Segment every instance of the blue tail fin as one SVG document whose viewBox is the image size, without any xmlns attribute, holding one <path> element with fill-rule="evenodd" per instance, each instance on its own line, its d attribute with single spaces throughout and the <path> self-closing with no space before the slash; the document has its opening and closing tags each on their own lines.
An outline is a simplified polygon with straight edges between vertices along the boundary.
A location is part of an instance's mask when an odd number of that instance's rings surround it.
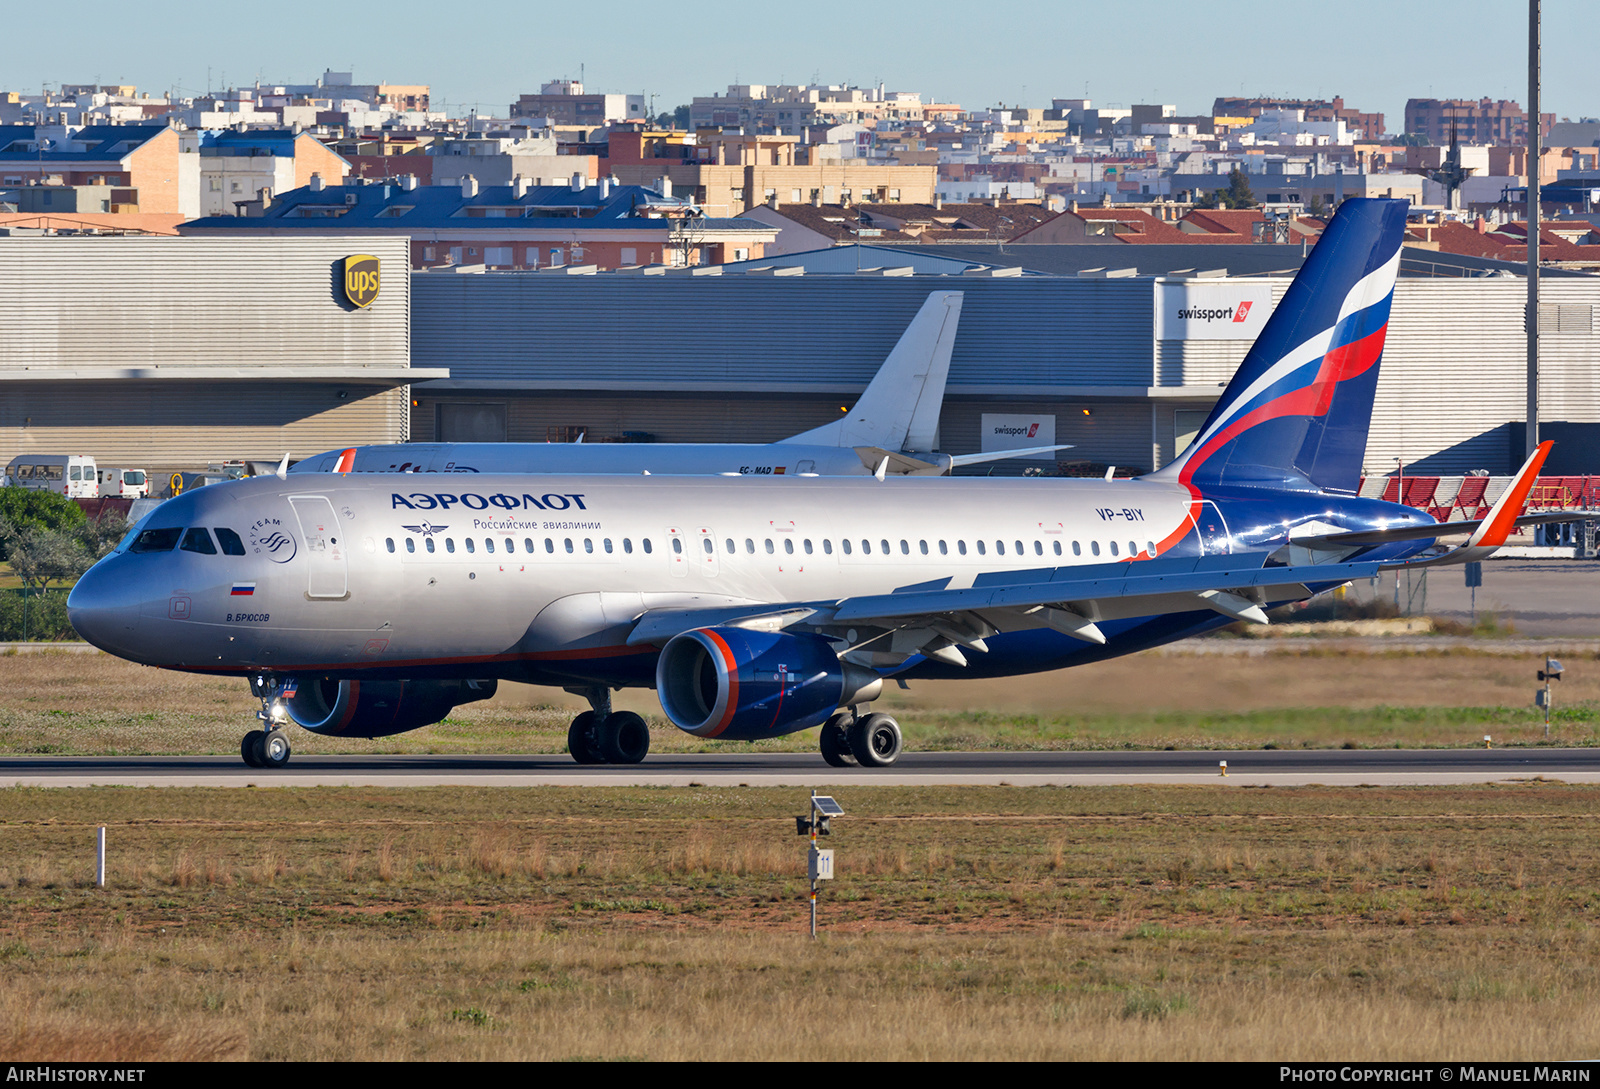
<svg viewBox="0 0 1600 1089">
<path fill-rule="evenodd" d="M 1213 485 L 1355 493 L 1360 477 L 1408 207 L 1405 200 L 1352 199 L 1343 203 L 1232 379 L 1190 448 L 1155 475 L 1178 478 L 1198 495 Z"/>
</svg>

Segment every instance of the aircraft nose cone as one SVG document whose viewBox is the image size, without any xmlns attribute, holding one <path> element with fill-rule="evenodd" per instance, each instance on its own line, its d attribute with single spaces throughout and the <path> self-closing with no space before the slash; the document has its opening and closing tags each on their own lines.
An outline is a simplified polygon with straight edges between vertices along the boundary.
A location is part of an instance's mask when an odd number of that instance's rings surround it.
<svg viewBox="0 0 1600 1089">
<path fill-rule="evenodd" d="M 69 621 L 80 636 L 100 649 L 122 657 L 142 660 L 134 651 L 140 614 L 140 601 L 136 582 L 120 569 L 114 555 L 99 562 L 80 578 L 69 594 L 67 605 Z"/>
</svg>

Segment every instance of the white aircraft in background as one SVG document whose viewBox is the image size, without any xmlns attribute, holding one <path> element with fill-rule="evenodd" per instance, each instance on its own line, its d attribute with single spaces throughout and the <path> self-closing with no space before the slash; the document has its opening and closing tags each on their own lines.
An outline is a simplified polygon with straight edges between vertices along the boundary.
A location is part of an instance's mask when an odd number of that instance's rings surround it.
<svg viewBox="0 0 1600 1089">
<path fill-rule="evenodd" d="M 338 473 L 266 476 L 209 486 L 162 503 L 74 586 L 68 615 L 82 637 L 112 654 L 159 667 L 248 678 L 267 728 L 246 734 L 240 752 L 252 766 L 280 765 L 290 757 L 289 724 L 337 736 L 380 737 L 438 722 L 457 705 L 489 696 L 500 679 L 564 687 L 592 702 L 569 726 L 568 748 L 579 762 L 635 763 L 648 753 L 650 734 L 640 715 L 610 710 L 613 689 L 653 686 L 671 723 L 698 737 L 753 741 L 821 726 L 820 751 L 829 764 L 889 765 L 901 750 L 900 728 L 888 715 L 863 713 L 888 679 L 1018 675 L 1106 659 L 1212 630 L 1392 567 L 1481 560 L 1502 544 L 1515 524 L 1582 518 L 1573 513 L 1517 517 L 1551 444 L 1542 444 L 1484 520 L 1440 524 L 1424 511 L 1356 495 L 1405 227 L 1405 200 L 1353 199 L 1342 205 L 1190 447 L 1170 465 L 1136 480 L 617 475 Z M 1438 538 L 1470 533 L 1466 545 L 1435 555 Z"/>
<path fill-rule="evenodd" d="M 953 468 L 1068 449 L 1064 444 L 955 456 L 935 453 L 942 403 L 963 300 L 962 291 L 931 292 L 855 406 L 844 417 L 775 443 L 416 443 L 362 446 L 315 455 L 298 462 L 290 472 L 608 473 L 780 475 L 948 475 Z"/>
</svg>

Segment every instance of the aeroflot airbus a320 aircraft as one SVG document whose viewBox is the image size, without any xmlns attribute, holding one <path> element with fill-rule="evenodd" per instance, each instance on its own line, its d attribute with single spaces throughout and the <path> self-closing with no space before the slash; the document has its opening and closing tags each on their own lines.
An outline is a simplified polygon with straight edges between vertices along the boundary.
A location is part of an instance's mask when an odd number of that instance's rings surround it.
<svg viewBox="0 0 1600 1089">
<path fill-rule="evenodd" d="M 623 473 L 754 475 L 946 475 L 954 467 L 1035 455 L 1070 447 L 1054 445 L 955 456 L 933 453 L 963 298 L 962 291 L 931 292 L 859 400 L 844 417 L 771 444 L 701 443 L 412 443 L 358 447 L 306 457 L 290 472 L 420 472 L 564 474 Z"/>
<path fill-rule="evenodd" d="M 1189 449 L 1168 467 L 1137 480 L 897 478 L 346 474 L 260 477 L 201 488 L 163 503 L 78 582 L 69 599 L 70 620 L 89 642 L 146 665 L 248 677 L 268 728 L 247 734 L 241 752 L 249 764 L 280 765 L 289 757 L 288 726 L 355 737 L 380 737 L 440 721 L 455 705 L 487 697 L 501 678 L 583 692 L 594 707 L 571 723 L 569 749 L 579 762 L 635 762 L 646 756 L 650 734 L 639 715 L 609 710 L 612 689 L 653 685 L 668 719 L 703 738 L 758 739 L 823 725 L 819 745 L 830 764 L 888 765 L 901 750 L 900 729 L 888 715 L 862 713 L 887 678 L 1020 675 L 1106 658 L 1207 631 L 1398 564 L 1478 560 L 1504 542 L 1549 446 L 1541 446 L 1485 520 L 1441 525 L 1416 509 L 1355 496 L 1399 259 L 1406 203 L 1360 198 L 1344 203 Z M 1441 535 L 1471 533 L 1465 546 L 1424 559 Z"/>
</svg>

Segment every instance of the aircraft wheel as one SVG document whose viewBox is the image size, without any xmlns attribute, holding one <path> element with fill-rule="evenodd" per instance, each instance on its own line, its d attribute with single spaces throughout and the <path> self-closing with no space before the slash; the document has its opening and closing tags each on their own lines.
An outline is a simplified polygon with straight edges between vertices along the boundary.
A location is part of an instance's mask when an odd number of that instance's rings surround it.
<svg viewBox="0 0 1600 1089">
<path fill-rule="evenodd" d="M 856 766 L 857 762 L 851 750 L 848 734 L 848 728 L 854 721 L 854 716 L 848 712 L 840 712 L 831 717 L 822 728 L 819 738 L 819 745 L 822 757 L 828 765 L 835 767 L 847 767 Z"/>
<path fill-rule="evenodd" d="M 277 729 L 265 734 L 258 743 L 263 767 L 281 767 L 287 764 L 291 755 L 291 748 L 286 730 Z"/>
<path fill-rule="evenodd" d="M 263 744 L 265 740 L 265 732 L 258 730 L 253 730 L 245 734 L 241 742 L 241 757 L 248 766 L 257 768 L 266 766 Z"/>
<path fill-rule="evenodd" d="M 885 767 L 893 764 L 901 751 L 903 742 L 899 726 L 893 718 L 884 714 L 869 714 L 855 721 L 848 729 L 849 748 L 859 763 L 863 767 Z"/>
<path fill-rule="evenodd" d="M 604 762 L 604 757 L 600 751 L 596 742 L 597 716 L 591 711 L 585 711 L 576 716 L 569 727 L 568 738 L 569 753 L 578 764 L 596 764 Z"/>
<path fill-rule="evenodd" d="M 648 753 L 650 740 L 648 726 L 645 720 L 636 713 L 622 711 L 611 714 L 600 725 L 598 731 L 599 750 L 606 762 L 614 764 L 635 764 L 641 762 Z"/>
</svg>

